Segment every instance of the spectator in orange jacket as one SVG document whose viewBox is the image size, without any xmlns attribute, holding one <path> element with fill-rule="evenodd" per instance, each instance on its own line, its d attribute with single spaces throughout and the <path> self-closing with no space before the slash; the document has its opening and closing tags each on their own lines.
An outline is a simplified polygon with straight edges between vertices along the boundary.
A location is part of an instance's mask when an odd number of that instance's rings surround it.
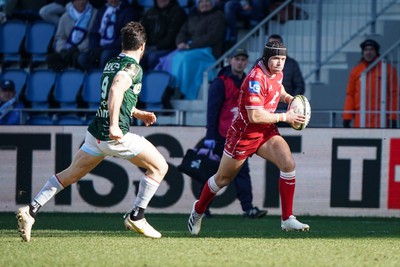
<svg viewBox="0 0 400 267">
<path fill-rule="evenodd" d="M 353 119 L 353 127 L 357 128 L 361 126 L 360 117 L 361 93 L 361 73 L 379 57 L 379 51 L 380 45 L 374 40 L 368 39 L 361 43 L 362 55 L 360 63 L 353 68 L 350 74 L 347 86 L 346 98 L 344 107 L 343 120 L 343 125 L 345 128 L 349 128 Z M 366 107 L 365 126 L 367 128 L 380 128 L 381 90 L 382 70 L 382 63 L 380 62 L 367 73 L 366 78 L 365 107 Z M 392 112 L 398 112 L 398 79 L 395 68 L 391 65 L 387 63 L 387 75 L 386 79 L 387 83 L 386 94 L 386 108 L 387 114 L 386 125 L 383 127 L 392 128 L 396 128 L 397 124 L 397 114 Z"/>
</svg>

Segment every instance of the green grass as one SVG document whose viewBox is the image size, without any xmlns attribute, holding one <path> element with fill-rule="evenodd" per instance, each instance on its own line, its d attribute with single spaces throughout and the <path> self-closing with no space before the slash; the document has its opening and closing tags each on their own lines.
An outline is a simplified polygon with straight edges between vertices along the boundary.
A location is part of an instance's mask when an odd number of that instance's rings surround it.
<svg viewBox="0 0 400 267">
<path fill-rule="evenodd" d="M 163 234 L 163 238 L 156 240 L 145 238 L 124 229 L 121 214 L 81 214 L 47 213 L 41 212 L 33 228 L 32 239 L 29 243 L 21 242 L 16 229 L 16 222 L 14 213 L 0 213 L 0 266 L 128 266 L 265 266 L 286 266 L 295 267 L 318 266 L 400 266 L 400 218 L 369 218 L 301 217 L 300 220 L 311 225 L 311 232 L 284 232 L 280 230 L 279 217 L 273 216 L 252 220 L 232 215 L 217 215 L 212 219 L 204 219 L 200 237 L 193 237 L 188 233 L 186 224 L 188 215 L 156 214 L 147 214 L 147 220 Z"/>
</svg>

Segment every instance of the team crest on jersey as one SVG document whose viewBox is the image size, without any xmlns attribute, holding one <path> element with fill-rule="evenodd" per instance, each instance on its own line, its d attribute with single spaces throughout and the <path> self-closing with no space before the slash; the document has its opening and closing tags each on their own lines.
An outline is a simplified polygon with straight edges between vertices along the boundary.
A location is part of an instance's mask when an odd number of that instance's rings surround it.
<svg viewBox="0 0 400 267">
<path fill-rule="evenodd" d="M 133 88 L 133 92 L 136 94 L 139 94 L 141 91 L 142 84 L 140 82 L 139 84 L 135 84 Z"/>
<path fill-rule="evenodd" d="M 127 72 L 129 76 L 133 79 L 137 76 L 140 71 L 140 67 L 138 65 L 129 63 L 125 66 L 124 71 L 126 71 Z"/>
<path fill-rule="evenodd" d="M 259 82 L 257 81 L 249 81 L 249 90 L 252 94 L 253 93 L 259 94 L 261 90 L 261 86 Z"/>
</svg>

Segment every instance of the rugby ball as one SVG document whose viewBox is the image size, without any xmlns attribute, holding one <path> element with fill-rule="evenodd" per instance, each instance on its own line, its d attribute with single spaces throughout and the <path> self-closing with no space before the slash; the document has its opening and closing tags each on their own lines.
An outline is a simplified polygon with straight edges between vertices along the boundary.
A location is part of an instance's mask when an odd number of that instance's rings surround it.
<svg viewBox="0 0 400 267">
<path fill-rule="evenodd" d="M 296 95 L 289 104 L 288 106 L 288 110 L 292 110 L 295 112 L 294 113 L 303 115 L 307 118 L 306 119 L 305 123 L 301 124 L 297 123 L 290 124 L 291 127 L 296 130 L 302 130 L 307 127 L 311 117 L 311 107 L 309 102 L 307 98 L 303 95 Z"/>
</svg>

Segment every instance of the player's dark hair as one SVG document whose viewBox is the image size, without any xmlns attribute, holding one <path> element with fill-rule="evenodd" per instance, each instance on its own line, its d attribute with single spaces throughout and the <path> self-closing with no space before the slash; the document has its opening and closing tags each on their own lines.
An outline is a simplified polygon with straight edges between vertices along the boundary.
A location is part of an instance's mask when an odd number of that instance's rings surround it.
<svg viewBox="0 0 400 267">
<path fill-rule="evenodd" d="M 139 22 L 130 21 L 132 22 L 127 23 L 121 30 L 122 45 L 122 49 L 125 50 L 129 51 L 138 50 L 142 44 L 143 45 L 147 40 L 147 37 L 145 29 Z"/>
</svg>

